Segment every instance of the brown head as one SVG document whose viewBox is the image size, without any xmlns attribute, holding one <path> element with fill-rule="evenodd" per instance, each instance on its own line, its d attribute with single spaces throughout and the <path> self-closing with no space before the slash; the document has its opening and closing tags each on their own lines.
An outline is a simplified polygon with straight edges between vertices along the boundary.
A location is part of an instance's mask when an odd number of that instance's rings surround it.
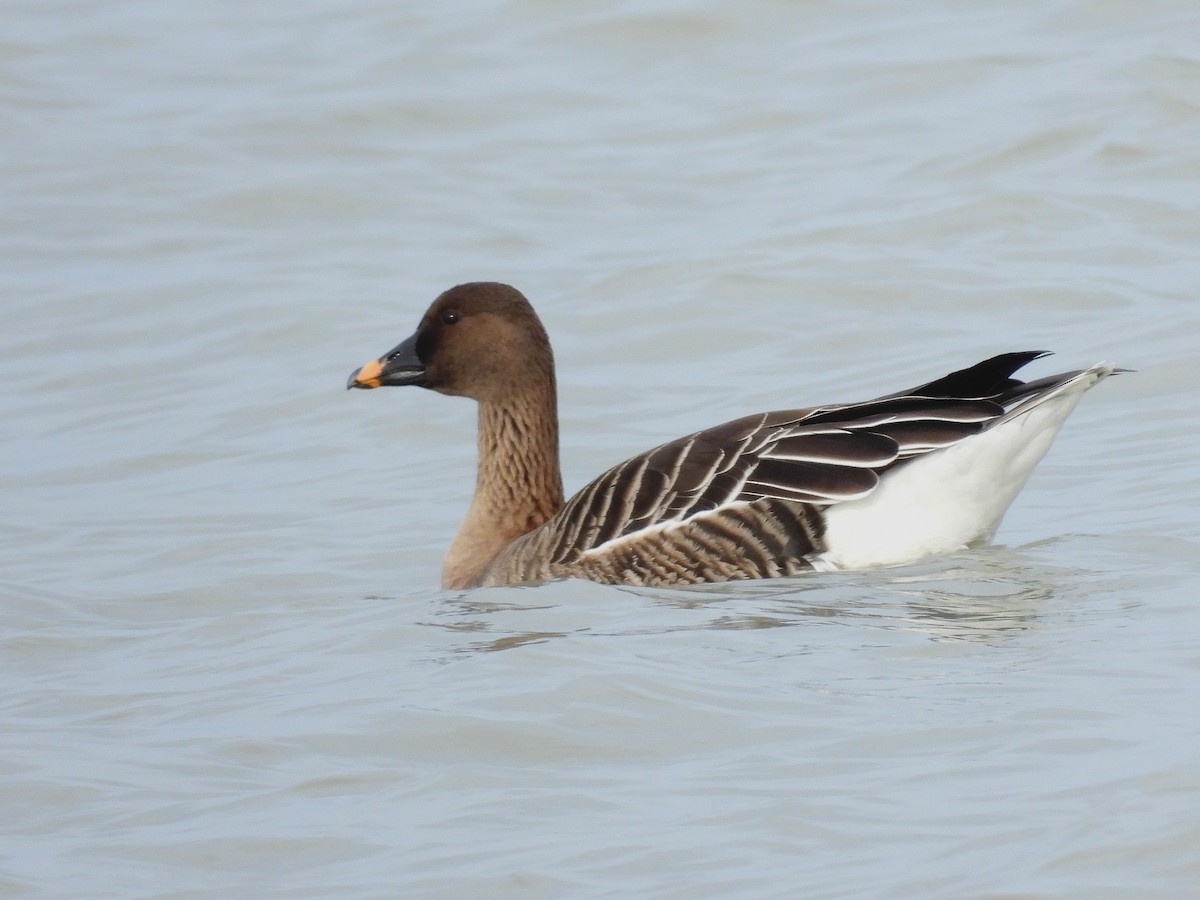
<svg viewBox="0 0 1200 900">
<path fill-rule="evenodd" d="M 356 370 L 348 379 L 347 388 L 370 388 L 393 385 L 417 385 L 450 395 L 465 396 L 480 401 L 502 399 L 521 392 L 528 385 L 545 386 L 547 377 L 553 385 L 553 359 L 546 331 L 527 299 L 516 288 L 496 282 L 478 282 L 458 285 L 439 296 L 424 315 L 415 333 L 388 353 Z"/>
</svg>

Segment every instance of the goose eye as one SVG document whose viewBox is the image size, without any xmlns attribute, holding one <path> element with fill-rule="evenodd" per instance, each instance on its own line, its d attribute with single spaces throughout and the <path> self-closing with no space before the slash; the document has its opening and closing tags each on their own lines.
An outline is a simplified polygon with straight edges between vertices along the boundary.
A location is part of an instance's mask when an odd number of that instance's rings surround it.
<svg viewBox="0 0 1200 900">
<path fill-rule="evenodd" d="M 442 313 L 441 320 L 445 325 L 453 325 L 459 321 L 460 317 L 457 311 L 449 310 Z"/>
</svg>

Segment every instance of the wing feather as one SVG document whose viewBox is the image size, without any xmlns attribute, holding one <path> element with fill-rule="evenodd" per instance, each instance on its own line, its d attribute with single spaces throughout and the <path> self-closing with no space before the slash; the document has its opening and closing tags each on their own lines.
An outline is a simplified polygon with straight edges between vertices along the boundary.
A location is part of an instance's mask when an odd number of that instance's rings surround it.
<svg viewBox="0 0 1200 900">
<path fill-rule="evenodd" d="M 873 469 L 811 462 L 764 458 L 759 461 L 746 485 L 746 492 L 752 491 L 762 496 L 793 499 L 789 494 L 801 494 L 824 498 L 826 502 L 838 502 L 864 496 L 877 486 L 878 476 Z"/>
<path fill-rule="evenodd" d="M 970 370 L 923 386 L 932 395 L 898 394 L 862 403 L 756 414 L 669 442 L 611 468 L 573 497 L 552 521 L 556 538 L 552 558 L 561 564 L 612 545 L 632 546 L 665 529 L 704 543 L 713 541 L 712 519 L 745 508 L 774 504 L 771 515 L 804 532 L 779 539 L 814 547 L 820 536 L 815 530 L 820 508 L 867 496 L 890 469 L 928 452 L 946 448 L 981 431 L 1004 414 L 1006 402 L 1027 394 L 1004 374 L 1006 362 Z M 947 389 L 961 382 L 962 386 L 990 383 L 1003 390 L 989 397 L 950 396 Z M 710 522 L 703 529 L 689 530 L 689 522 Z"/>
<path fill-rule="evenodd" d="M 872 468 L 882 467 L 894 461 L 897 456 L 896 441 L 882 434 L 841 429 L 799 433 L 783 433 L 761 452 L 761 459 L 780 460 Z"/>
</svg>

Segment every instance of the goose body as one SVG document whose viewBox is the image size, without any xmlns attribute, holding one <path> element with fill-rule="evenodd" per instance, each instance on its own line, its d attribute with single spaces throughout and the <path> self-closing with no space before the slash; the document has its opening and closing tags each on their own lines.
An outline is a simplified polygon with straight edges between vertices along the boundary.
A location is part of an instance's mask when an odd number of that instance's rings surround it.
<svg viewBox="0 0 1200 900">
<path fill-rule="evenodd" d="M 476 283 L 454 287 L 435 300 L 412 338 L 351 374 L 348 388 L 412 384 L 479 401 L 478 466 L 473 502 L 445 560 L 442 585 L 447 588 L 536 583 L 569 576 L 630 585 L 670 585 L 759 578 L 903 563 L 991 538 L 1000 520 L 1084 392 L 1116 370 L 1106 363 L 1025 383 L 1011 376 L 1043 352 L 1006 353 L 909 390 L 862 402 L 756 414 L 676 439 L 615 465 L 564 502 L 559 471 L 557 409 L 552 351 L 543 327 L 524 295 L 504 284 Z"/>
</svg>

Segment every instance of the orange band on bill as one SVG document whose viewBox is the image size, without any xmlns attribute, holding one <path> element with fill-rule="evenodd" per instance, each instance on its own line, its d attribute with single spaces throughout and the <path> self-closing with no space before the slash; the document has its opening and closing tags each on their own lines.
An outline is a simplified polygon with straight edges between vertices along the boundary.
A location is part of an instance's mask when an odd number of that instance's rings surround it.
<svg viewBox="0 0 1200 900">
<path fill-rule="evenodd" d="M 354 381 L 357 385 L 374 388 L 379 387 L 381 383 L 380 379 L 382 367 L 380 360 L 372 360 L 360 368 L 354 376 Z"/>
</svg>

